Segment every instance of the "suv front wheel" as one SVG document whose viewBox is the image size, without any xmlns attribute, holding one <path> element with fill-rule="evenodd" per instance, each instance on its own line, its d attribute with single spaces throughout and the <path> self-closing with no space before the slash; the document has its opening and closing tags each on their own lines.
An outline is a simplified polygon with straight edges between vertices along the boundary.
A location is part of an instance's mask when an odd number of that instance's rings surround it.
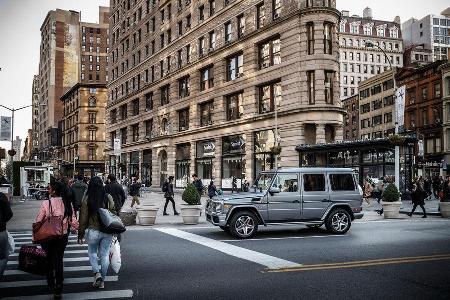
<svg viewBox="0 0 450 300">
<path fill-rule="evenodd" d="M 329 231 L 334 234 L 344 234 L 350 229 L 351 225 L 351 218 L 349 213 L 344 209 L 340 208 L 335 208 L 337 209 L 333 209 L 327 217 L 325 221 L 325 225 L 328 231 Z"/>
<path fill-rule="evenodd" d="M 249 211 L 239 211 L 231 218 L 229 226 L 230 233 L 234 236 L 241 239 L 247 239 L 253 237 L 257 233 L 258 227 L 258 219 L 255 214 Z"/>
</svg>

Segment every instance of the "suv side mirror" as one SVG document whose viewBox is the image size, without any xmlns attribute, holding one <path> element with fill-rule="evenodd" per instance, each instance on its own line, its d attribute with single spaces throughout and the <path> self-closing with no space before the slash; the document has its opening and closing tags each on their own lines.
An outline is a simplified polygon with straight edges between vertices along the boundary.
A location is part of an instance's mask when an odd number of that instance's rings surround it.
<svg viewBox="0 0 450 300">
<path fill-rule="evenodd" d="M 272 195 L 279 193 L 280 193 L 280 189 L 276 187 L 271 187 L 269 190 L 270 195 L 274 196 Z"/>
</svg>

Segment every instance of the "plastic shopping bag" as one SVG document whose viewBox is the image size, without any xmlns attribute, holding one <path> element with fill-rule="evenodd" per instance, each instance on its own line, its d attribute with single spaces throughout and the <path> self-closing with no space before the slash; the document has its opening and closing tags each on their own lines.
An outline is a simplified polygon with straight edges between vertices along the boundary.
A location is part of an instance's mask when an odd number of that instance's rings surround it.
<svg viewBox="0 0 450 300">
<path fill-rule="evenodd" d="M 121 259 L 120 244 L 115 235 L 112 240 L 111 244 L 109 256 L 110 262 L 110 264 L 112 268 L 116 274 L 119 273 L 121 266 Z"/>
<path fill-rule="evenodd" d="M 13 254 L 15 251 L 15 242 L 13 236 L 8 232 L 7 231 L 8 241 L 8 251 L 9 255 Z"/>
</svg>

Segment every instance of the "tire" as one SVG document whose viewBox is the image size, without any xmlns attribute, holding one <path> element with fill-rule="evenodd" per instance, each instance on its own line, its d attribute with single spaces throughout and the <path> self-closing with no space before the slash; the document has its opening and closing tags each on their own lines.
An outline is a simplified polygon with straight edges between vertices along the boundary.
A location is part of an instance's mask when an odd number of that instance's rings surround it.
<svg viewBox="0 0 450 300">
<path fill-rule="evenodd" d="M 229 233 L 230 231 L 229 227 L 225 226 L 219 226 L 221 230 L 222 229 L 224 231 Z"/>
<path fill-rule="evenodd" d="M 344 234 L 350 229 L 351 225 L 351 217 L 349 213 L 345 209 L 341 208 L 336 208 L 331 211 L 327 217 L 325 221 L 325 225 L 328 231 L 334 234 Z"/>
<path fill-rule="evenodd" d="M 247 239 L 253 237 L 257 233 L 258 227 L 258 219 L 255 214 L 249 211 L 240 211 L 233 215 L 230 221 L 229 226 L 229 232 L 235 237 L 241 239 Z"/>
</svg>

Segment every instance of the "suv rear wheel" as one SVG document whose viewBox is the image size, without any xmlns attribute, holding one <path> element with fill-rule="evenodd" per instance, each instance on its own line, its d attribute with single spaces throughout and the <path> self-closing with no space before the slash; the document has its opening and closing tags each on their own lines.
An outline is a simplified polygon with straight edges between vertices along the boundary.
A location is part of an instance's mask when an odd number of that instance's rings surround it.
<svg viewBox="0 0 450 300">
<path fill-rule="evenodd" d="M 325 225 L 327 229 L 327 230 L 334 234 L 344 234 L 350 229 L 351 225 L 351 219 L 350 215 L 345 209 L 341 208 L 335 208 L 337 209 L 333 209 L 327 217 L 325 221 Z"/>
<path fill-rule="evenodd" d="M 229 226 L 229 230 L 232 235 L 238 238 L 243 239 L 247 239 L 253 237 L 257 233 L 258 227 L 258 219 L 255 214 L 249 211 L 239 211 L 231 218 Z"/>
</svg>

